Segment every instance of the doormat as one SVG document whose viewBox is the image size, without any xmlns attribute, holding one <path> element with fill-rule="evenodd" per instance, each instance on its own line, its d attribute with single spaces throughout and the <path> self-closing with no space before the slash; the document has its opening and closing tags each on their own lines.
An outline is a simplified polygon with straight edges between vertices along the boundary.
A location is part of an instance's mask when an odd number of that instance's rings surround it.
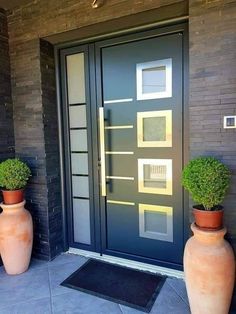
<svg viewBox="0 0 236 314">
<path fill-rule="evenodd" d="M 63 286 L 74 289 L 124 305 L 149 313 L 165 281 L 166 277 L 142 271 L 136 270 L 121 266 L 93 259 L 89 259 L 86 263 L 60 284 Z"/>
</svg>

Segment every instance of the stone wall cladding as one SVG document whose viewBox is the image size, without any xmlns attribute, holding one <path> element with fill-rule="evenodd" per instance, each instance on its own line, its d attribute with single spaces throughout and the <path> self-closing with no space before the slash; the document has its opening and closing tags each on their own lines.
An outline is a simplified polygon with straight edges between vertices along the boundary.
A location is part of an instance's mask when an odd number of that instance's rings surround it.
<svg viewBox="0 0 236 314">
<path fill-rule="evenodd" d="M 202 155 L 213 155 L 229 166 L 232 174 L 232 178 L 230 190 L 224 203 L 225 209 L 225 218 L 228 231 L 228 238 L 236 252 L 236 152 L 236 129 L 223 129 L 223 117 L 226 115 L 236 115 L 236 21 L 236 1 L 223 0 L 213 1 L 204 1 L 190 0 L 190 19 L 189 23 L 190 45 L 190 106 L 189 110 L 190 124 L 190 145 L 191 157 Z"/>
<path fill-rule="evenodd" d="M 226 115 L 236 115 L 236 16 L 236 1 L 224 0 L 210 0 L 206 1 L 190 0 L 189 11 L 190 16 L 189 25 L 190 47 L 190 97 L 189 106 L 190 128 L 190 147 L 191 157 L 203 155 L 209 155 L 214 156 L 229 166 L 232 174 L 231 187 L 224 203 L 225 211 L 225 223 L 228 229 L 227 237 L 236 252 L 236 129 L 223 129 L 223 117 Z M 235 289 L 232 305 L 232 313 L 236 308 L 236 291 Z"/>
<path fill-rule="evenodd" d="M 8 20 L 11 64 L 12 70 L 12 89 L 14 105 L 14 116 L 16 155 L 27 161 L 33 170 L 33 176 L 27 191 L 28 208 L 31 210 L 35 224 L 34 256 L 44 259 L 50 259 L 57 255 L 62 249 L 62 240 L 60 190 L 57 127 L 57 119 L 55 95 L 55 83 L 53 75 L 53 52 L 51 46 L 39 39 L 44 37 L 101 22 L 173 4 L 187 2 L 183 0 L 150 0 L 146 1 L 132 0 L 108 0 L 101 9 L 95 10 L 91 9 L 91 2 L 86 0 L 65 0 L 61 1 L 55 0 L 33 0 L 30 4 L 17 8 L 8 14 Z"/>
<path fill-rule="evenodd" d="M 14 142 L 13 119 L 13 108 L 11 94 L 11 84 L 10 67 L 9 46 L 8 39 L 7 16 L 5 11 L 0 9 L 0 161 L 9 158 L 14 157 Z"/>
<path fill-rule="evenodd" d="M 52 257 L 58 255 L 63 249 L 62 245 L 63 241 L 62 236 L 62 210 L 61 206 L 60 183 L 59 151 L 58 138 L 57 109 L 55 73 L 54 52 L 54 47 L 49 43 L 43 40 L 40 40 L 40 55 L 42 92 L 43 115 L 45 150 L 47 181 L 48 216 L 49 230 L 49 234 L 50 256 Z"/>
</svg>

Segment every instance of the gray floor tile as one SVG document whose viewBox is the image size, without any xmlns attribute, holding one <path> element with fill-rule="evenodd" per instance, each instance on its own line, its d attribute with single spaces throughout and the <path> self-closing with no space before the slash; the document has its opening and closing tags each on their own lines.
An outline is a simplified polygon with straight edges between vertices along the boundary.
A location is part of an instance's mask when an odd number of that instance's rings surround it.
<svg viewBox="0 0 236 314">
<path fill-rule="evenodd" d="M 5 308 L 3 307 L 9 306 L 9 299 L 12 305 L 21 302 L 39 299 L 51 296 L 50 295 L 49 283 L 48 268 L 40 268 L 38 269 L 30 269 L 26 272 L 20 275 L 10 276 L 5 273 L 1 268 L 0 273 L 0 296 L 1 294 L 0 301 L 0 308 Z"/>
<path fill-rule="evenodd" d="M 29 268 L 31 269 L 35 268 L 33 269 L 40 268 L 47 268 L 49 263 L 50 262 L 40 260 L 33 258 L 31 261 Z"/>
<path fill-rule="evenodd" d="M 167 282 L 166 282 L 163 287 L 159 294 L 151 312 L 151 314 L 157 313 L 160 314 L 190 314 L 190 310 L 188 306 L 176 293 L 173 288 L 170 287 Z"/>
<path fill-rule="evenodd" d="M 66 252 L 65 254 L 61 254 L 61 255 L 57 257 L 53 260 L 48 263 L 48 267 L 50 268 L 56 266 L 65 265 L 63 264 L 78 262 L 80 263 L 80 261 L 83 262 L 87 260 L 85 257 L 80 256 L 72 254 L 68 254 Z"/>
<path fill-rule="evenodd" d="M 17 303 L 19 304 L 14 305 L 1 309 L 1 314 L 50 314 L 52 313 L 51 308 L 51 302 L 49 296 L 48 298 L 38 299 L 40 300 L 35 300 L 27 302 Z"/>
<path fill-rule="evenodd" d="M 171 286 L 180 297 L 184 300 L 187 305 L 189 305 L 187 293 L 185 283 L 184 281 L 176 278 L 167 278 L 166 282 Z"/>
<path fill-rule="evenodd" d="M 86 262 L 86 258 L 78 258 L 72 262 L 68 262 L 63 264 L 55 264 L 49 268 L 49 276 L 51 292 L 52 296 L 61 294 L 66 293 L 68 292 L 68 288 L 60 286 L 60 283 L 63 281 L 81 266 Z"/>
<path fill-rule="evenodd" d="M 87 314 L 122 314 L 122 313 L 118 304 L 99 298 L 93 296 L 88 294 L 83 293 L 79 291 L 71 290 L 70 292 L 62 295 L 52 296 L 53 314 L 74 314 L 78 313 Z"/>
</svg>

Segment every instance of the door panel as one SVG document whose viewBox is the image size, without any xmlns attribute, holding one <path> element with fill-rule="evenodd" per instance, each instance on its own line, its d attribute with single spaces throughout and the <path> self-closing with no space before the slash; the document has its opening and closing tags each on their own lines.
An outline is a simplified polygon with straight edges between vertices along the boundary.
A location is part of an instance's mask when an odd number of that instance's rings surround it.
<svg viewBox="0 0 236 314">
<path fill-rule="evenodd" d="M 105 131 L 106 195 L 103 218 L 107 221 L 103 224 L 106 241 L 104 251 L 121 252 L 147 258 L 173 263 L 181 263 L 183 250 L 183 214 L 182 191 L 180 180 L 182 165 L 182 107 L 183 103 L 182 86 L 182 43 L 182 34 L 172 34 L 164 36 L 116 45 L 102 48 L 100 57 L 102 61 L 101 75 L 102 79 L 101 86 L 102 90 L 105 124 Z"/>
</svg>

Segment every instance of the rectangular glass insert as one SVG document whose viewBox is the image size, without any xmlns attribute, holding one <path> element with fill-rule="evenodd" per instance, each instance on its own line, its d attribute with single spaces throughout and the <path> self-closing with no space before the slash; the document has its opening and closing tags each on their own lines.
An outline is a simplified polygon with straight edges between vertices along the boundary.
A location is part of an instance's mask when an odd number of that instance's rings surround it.
<svg viewBox="0 0 236 314">
<path fill-rule="evenodd" d="M 154 99 L 172 97 L 172 59 L 167 59 L 159 60 L 142 63 L 137 64 L 136 67 L 137 93 L 137 100 Z"/>
<path fill-rule="evenodd" d="M 81 105 L 77 106 L 70 106 L 69 108 L 69 112 L 70 128 L 80 128 L 85 127 L 87 126 L 86 111 L 86 105 Z"/>
<path fill-rule="evenodd" d="M 85 72 L 84 57 L 84 53 L 76 53 L 78 54 L 69 55 L 66 57 L 67 65 L 67 70 L 68 100 L 69 104 L 85 103 L 86 102 L 85 91 Z"/>
<path fill-rule="evenodd" d="M 70 133 L 71 147 L 71 151 L 82 151 L 86 152 L 88 150 L 87 141 L 87 130 L 71 130 Z"/>
<path fill-rule="evenodd" d="M 73 199 L 73 212 L 74 232 L 74 241 L 80 243 L 89 245 L 91 244 L 91 240 L 90 219 L 90 205 L 89 200 L 77 199 Z"/>
<path fill-rule="evenodd" d="M 173 208 L 171 207 L 157 205 L 143 204 L 139 204 L 139 236 L 150 239 L 164 241 L 173 242 Z"/>
<path fill-rule="evenodd" d="M 88 177 L 78 176 L 72 176 L 72 188 L 73 196 L 76 197 L 89 197 L 89 179 Z"/>
<path fill-rule="evenodd" d="M 172 195 L 172 159 L 138 159 L 138 164 L 139 192 L 157 194 Z"/>
<path fill-rule="evenodd" d="M 158 111 L 137 112 L 137 127 L 138 143 L 138 147 L 172 147 L 172 110 L 162 110 Z"/>
<path fill-rule="evenodd" d="M 72 153 L 71 156 L 71 162 L 72 174 L 77 174 L 88 175 L 88 154 L 86 153 L 79 153 L 81 154 Z"/>
</svg>

